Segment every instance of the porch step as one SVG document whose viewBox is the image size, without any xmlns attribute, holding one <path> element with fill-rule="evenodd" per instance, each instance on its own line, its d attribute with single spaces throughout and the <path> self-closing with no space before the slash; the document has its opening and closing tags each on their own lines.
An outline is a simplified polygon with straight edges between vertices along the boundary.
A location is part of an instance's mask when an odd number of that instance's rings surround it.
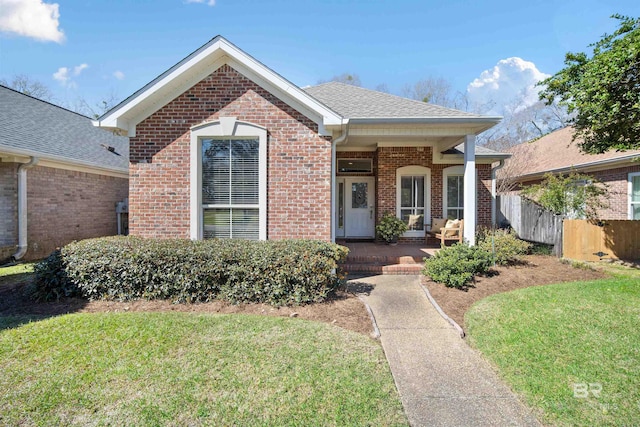
<svg viewBox="0 0 640 427">
<path fill-rule="evenodd" d="M 404 256 L 371 256 L 367 255 L 361 256 L 353 256 L 349 255 L 341 266 L 345 272 L 353 274 L 365 273 L 369 274 L 396 275 L 420 275 L 423 267 L 423 262 L 422 257 Z"/>
</svg>

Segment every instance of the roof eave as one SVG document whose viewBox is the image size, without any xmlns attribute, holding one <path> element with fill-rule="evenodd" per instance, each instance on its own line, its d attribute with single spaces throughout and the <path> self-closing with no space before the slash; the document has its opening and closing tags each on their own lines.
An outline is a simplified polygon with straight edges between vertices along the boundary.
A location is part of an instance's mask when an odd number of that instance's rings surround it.
<svg viewBox="0 0 640 427">
<path fill-rule="evenodd" d="M 516 179 L 521 180 L 529 180 L 543 177 L 545 174 L 550 173 L 554 174 L 571 172 L 573 170 L 595 171 L 605 169 L 607 167 L 620 165 L 623 166 L 634 161 L 634 159 L 640 158 L 640 153 L 611 159 L 606 159 L 593 162 L 579 164 L 550 169 L 543 170 L 517 176 Z"/>
<path fill-rule="evenodd" d="M 137 124 L 224 64 L 229 64 L 235 67 L 248 78 L 260 85 L 267 85 L 266 89 L 271 90 L 284 97 L 283 101 L 291 103 L 292 107 L 301 109 L 303 114 L 316 116 L 310 118 L 315 119 L 323 126 L 333 126 L 342 124 L 342 117 L 304 91 L 234 45 L 221 36 L 217 36 L 166 71 L 99 118 L 94 122 L 96 126 L 119 129 L 127 132 L 129 136 L 134 136 Z"/>
</svg>

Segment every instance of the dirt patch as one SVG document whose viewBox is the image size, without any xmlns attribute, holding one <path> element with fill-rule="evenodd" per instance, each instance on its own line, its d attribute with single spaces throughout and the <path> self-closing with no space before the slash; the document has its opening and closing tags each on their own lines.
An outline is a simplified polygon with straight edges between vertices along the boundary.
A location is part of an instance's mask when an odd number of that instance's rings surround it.
<svg viewBox="0 0 640 427">
<path fill-rule="evenodd" d="M 294 307 L 275 307 L 265 304 L 245 304 L 235 305 L 220 301 L 208 303 L 176 304 L 166 301 L 153 301 L 139 300 L 128 302 L 104 301 L 89 301 L 79 298 L 65 298 L 55 302 L 40 303 L 32 301 L 25 293 L 29 283 L 29 275 L 20 278 L 14 277 L 0 278 L 0 316 L 39 316 L 48 317 L 71 313 L 120 312 L 170 312 L 217 313 L 223 314 L 237 313 L 299 318 L 327 323 L 367 335 L 373 332 L 372 324 L 364 304 L 354 295 L 340 290 L 326 302 Z"/>
<path fill-rule="evenodd" d="M 476 278 L 475 284 L 466 290 L 462 290 L 454 288 L 448 288 L 442 284 L 434 282 L 423 276 L 422 280 L 433 297 L 447 315 L 464 328 L 464 313 L 476 302 L 490 295 L 527 287 L 544 285 L 564 282 L 596 280 L 607 276 L 603 271 L 578 268 L 560 262 L 557 258 L 548 256 L 531 255 L 524 257 L 524 262 L 520 265 L 492 268 L 489 275 Z"/>
</svg>

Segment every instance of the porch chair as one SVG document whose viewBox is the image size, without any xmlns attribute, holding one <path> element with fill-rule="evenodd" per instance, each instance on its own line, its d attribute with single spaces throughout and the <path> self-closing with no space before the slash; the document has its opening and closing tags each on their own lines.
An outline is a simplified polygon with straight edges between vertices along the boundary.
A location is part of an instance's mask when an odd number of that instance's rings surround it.
<svg viewBox="0 0 640 427">
<path fill-rule="evenodd" d="M 463 232 L 464 220 L 447 220 L 445 226 L 441 228 L 441 231 L 433 236 L 437 239 L 440 239 L 441 247 L 445 247 L 445 241 L 451 240 L 452 241 L 457 241 L 461 243 L 463 242 Z"/>
<path fill-rule="evenodd" d="M 430 226 L 430 229 L 426 231 L 425 238 L 428 239 L 429 237 L 434 238 L 435 238 L 436 234 L 440 233 L 442 228 L 444 228 L 447 222 L 447 219 L 439 218 L 432 218 L 432 222 Z"/>
</svg>

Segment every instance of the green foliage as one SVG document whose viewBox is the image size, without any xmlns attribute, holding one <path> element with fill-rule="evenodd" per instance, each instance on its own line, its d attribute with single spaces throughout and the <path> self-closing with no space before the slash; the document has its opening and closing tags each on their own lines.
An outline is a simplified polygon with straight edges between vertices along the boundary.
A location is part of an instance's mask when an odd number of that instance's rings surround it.
<svg viewBox="0 0 640 427">
<path fill-rule="evenodd" d="M 377 236 L 388 243 L 392 242 L 397 241 L 398 237 L 408 230 L 408 226 L 405 222 L 398 218 L 393 214 L 388 212 L 383 215 L 378 225 L 375 227 Z"/>
<path fill-rule="evenodd" d="M 526 255 L 530 250 L 532 245 L 518 238 L 516 233 L 511 229 L 499 229 L 493 230 L 486 228 L 481 228 L 478 233 L 477 238 L 477 245 L 484 250 L 492 254 L 494 258 L 495 263 L 499 265 L 506 265 L 513 264 L 521 260 L 521 256 Z"/>
<path fill-rule="evenodd" d="M 563 215 L 574 218 L 584 218 L 595 219 L 599 210 L 607 207 L 606 197 L 608 192 L 607 186 L 588 175 L 580 174 L 574 171 L 567 175 L 555 175 L 550 173 L 544 174 L 544 179 L 541 183 L 525 187 L 522 192 L 524 196 L 533 200 L 545 208 L 556 214 Z"/>
<path fill-rule="evenodd" d="M 486 273 L 493 263 L 492 255 L 488 252 L 478 246 L 472 246 L 462 243 L 457 243 L 449 247 L 445 247 L 441 249 L 432 257 L 425 260 L 424 274 L 429 276 L 434 282 L 443 283 L 448 287 L 463 288 L 472 281 L 475 275 Z"/>
<path fill-rule="evenodd" d="M 603 36 L 601 40 L 593 44 L 593 54 L 590 59 L 585 53 L 567 53 L 565 59 L 565 68 L 539 84 L 546 87 L 540 94 L 540 98 L 551 104 L 556 98 L 560 98 L 560 104 L 567 106 L 569 113 L 575 112 L 576 116 L 572 123 L 576 130 L 574 137 L 582 137 L 584 142 L 580 144 L 582 150 L 587 153 L 602 153 L 609 149 L 624 150 L 640 148 L 640 18 L 632 18 L 614 14 L 612 18 L 619 20 L 619 28 L 612 34 Z"/>
<path fill-rule="evenodd" d="M 36 267 L 36 282 L 39 298 L 47 300 L 63 296 L 78 295 L 91 299 L 128 300 L 137 299 L 166 299 L 178 302 L 194 302 L 221 299 L 235 303 L 248 302 L 262 302 L 277 305 L 300 304 L 321 301 L 339 285 L 338 262 L 347 256 L 347 248 L 322 241 L 296 240 L 268 241 L 216 240 L 194 241 L 183 239 L 157 240 L 132 237 L 109 237 L 76 242 L 66 246 L 52 255 Z"/>
</svg>

